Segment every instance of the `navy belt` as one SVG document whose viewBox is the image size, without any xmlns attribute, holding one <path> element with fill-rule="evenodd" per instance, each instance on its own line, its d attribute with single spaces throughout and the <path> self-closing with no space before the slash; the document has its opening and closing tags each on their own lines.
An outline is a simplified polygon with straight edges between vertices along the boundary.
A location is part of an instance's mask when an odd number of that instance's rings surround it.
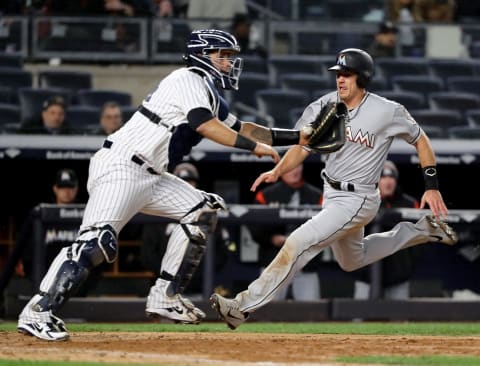
<svg viewBox="0 0 480 366">
<path fill-rule="evenodd" d="M 174 127 L 167 124 L 161 121 L 161 117 L 159 116 L 142 105 L 140 105 L 138 109 L 139 112 L 153 123 L 162 125 L 170 131 L 173 130 Z"/>
<path fill-rule="evenodd" d="M 140 166 L 142 166 L 147 163 L 137 155 L 132 155 L 131 160 L 136 164 Z M 112 147 L 113 143 L 113 142 L 109 140 L 105 140 L 103 144 L 103 147 L 109 149 Z M 158 175 L 158 173 L 151 167 L 149 167 L 145 170 L 151 174 Z"/>
</svg>

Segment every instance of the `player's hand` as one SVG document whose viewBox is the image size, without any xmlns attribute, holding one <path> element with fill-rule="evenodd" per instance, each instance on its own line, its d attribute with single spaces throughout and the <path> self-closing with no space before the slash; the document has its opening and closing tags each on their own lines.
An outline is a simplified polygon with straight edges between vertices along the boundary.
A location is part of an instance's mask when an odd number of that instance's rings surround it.
<svg viewBox="0 0 480 366">
<path fill-rule="evenodd" d="M 255 192 L 257 188 L 260 184 L 264 182 L 267 183 L 273 183 L 277 181 L 279 177 L 279 175 L 274 171 L 276 170 L 272 170 L 270 171 L 262 173 L 256 180 L 255 180 L 250 189 L 253 192 Z"/>
<path fill-rule="evenodd" d="M 252 153 L 259 157 L 264 156 L 271 156 L 275 164 L 276 163 L 280 160 L 280 158 L 278 153 L 275 149 L 268 145 L 260 142 L 257 142 L 256 146 Z"/>
<path fill-rule="evenodd" d="M 420 209 L 426 208 L 427 203 L 436 219 L 445 219 L 448 214 L 448 210 L 445 204 L 441 195 L 440 191 L 434 189 L 430 189 L 425 191 L 421 199 L 420 205 Z"/>
</svg>

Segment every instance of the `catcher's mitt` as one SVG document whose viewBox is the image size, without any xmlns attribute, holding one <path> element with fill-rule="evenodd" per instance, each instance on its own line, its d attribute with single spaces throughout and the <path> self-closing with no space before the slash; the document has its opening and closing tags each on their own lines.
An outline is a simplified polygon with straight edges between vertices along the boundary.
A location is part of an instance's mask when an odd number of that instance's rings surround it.
<svg viewBox="0 0 480 366">
<path fill-rule="evenodd" d="M 337 103 L 333 102 L 329 102 L 323 106 L 314 121 L 304 126 L 303 130 L 305 134 L 309 135 L 309 143 L 306 145 L 314 151 L 320 153 L 330 153 L 338 150 L 345 144 L 345 126 L 348 116 L 348 107 L 342 102 Z"/>
</svg>

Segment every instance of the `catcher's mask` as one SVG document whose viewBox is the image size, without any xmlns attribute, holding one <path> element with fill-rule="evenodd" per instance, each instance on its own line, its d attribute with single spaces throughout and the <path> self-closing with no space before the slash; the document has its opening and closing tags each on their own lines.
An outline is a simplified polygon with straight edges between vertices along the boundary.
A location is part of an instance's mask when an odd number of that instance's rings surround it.
<svg viewBox="0 0 480 366">
<path fill-rule="evenodd" d="M 367 86 L 374 74 L 374 63 L 372 57 L 365 51 L 360 49 L 354 48 L 350 48 L 340 51 L 338 55 L 337 54 L 336 64 L 327 70 L 332 71 L 344 70 L 353 72 L 358 75 L 357 80 L 357 84 L 360 88 L 364 88 Z"/>
<path fill-rule="evenodd" d="M 190 33 L 186 46 L 186 51 L 183 58 L 188 66 L 193 66 L 201 68 L 210 74 L 213 78 L 216 84 L 223 89 L 231 89 L 238 90 L 238 82 L 243 66 L 243 60 L 238 57 L 229 57 L 230 64 L 230 68 L 228 72 L 223 72 L 213 65 L 210 57 L 212 52 L 218 52 L 222 50 L 226 50 L 233 51 L 235 54 L 240 52 L 240 48 L 235 37 L 229 33 L 221 30 L 197 30 Z"/>
</svg>

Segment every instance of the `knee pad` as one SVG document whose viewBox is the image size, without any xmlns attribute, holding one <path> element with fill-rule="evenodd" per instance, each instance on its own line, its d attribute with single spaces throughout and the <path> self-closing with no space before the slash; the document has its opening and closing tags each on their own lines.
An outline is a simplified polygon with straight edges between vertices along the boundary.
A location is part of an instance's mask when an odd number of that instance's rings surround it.
<svg viewBox="0 0 480 366">
<path fill-rule="evenodd" d="M 77 252 L 72 255 L 78 259 L 78 262 L 90 268 L 95 267 L 105 261 L 108 263 L 114 262 L 116 258 L 118 249 L 117 236 L 114 229 L 109 225 L 105 225 L 101 227 L 90 228 L 82 232 L 76 242 L 79 246 Z"/>
</svg>

